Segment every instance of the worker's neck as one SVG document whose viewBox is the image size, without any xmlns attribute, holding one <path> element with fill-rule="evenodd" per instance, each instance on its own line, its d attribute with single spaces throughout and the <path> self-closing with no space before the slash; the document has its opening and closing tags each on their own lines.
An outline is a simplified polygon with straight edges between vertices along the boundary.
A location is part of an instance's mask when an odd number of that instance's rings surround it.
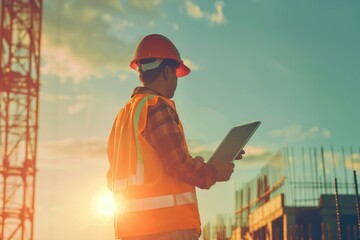
<svg viewBox="0 0 360 240">
<path fill-rule="evenodd" d="M 155 83 L 157 82 L 151 82 L 153 83 L 149 83 L 142 85 L 146 88 L 150 89 L 154 91 L 160 95 L 162 96 L 166 96 L 166 91 L 162 85 Z"/>
</svg>

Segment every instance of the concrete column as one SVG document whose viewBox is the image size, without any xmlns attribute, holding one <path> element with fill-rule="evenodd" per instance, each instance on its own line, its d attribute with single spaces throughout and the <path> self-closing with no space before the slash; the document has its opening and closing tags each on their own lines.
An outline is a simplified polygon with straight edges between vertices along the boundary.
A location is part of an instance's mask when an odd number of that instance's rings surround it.
<svg viewBox="0 0 360 240">
<path fill-rule="evenodd" d="M 273 239 L 272 235 L 273 237 L 272 221 L 268 221 L 266 225 L 266 240 L 271 240 Z"/>
<path fill-rule="evenodd" d="M 292 238 L 290 231 L 290 226 L 293 230 L 294 231 L 295 229 L 296 222 L 295 219 L 295 215 L 291 213 L 287 213 L 283 215 L 283 234 L 284 240 L 291 240 Z"/>
</svg>

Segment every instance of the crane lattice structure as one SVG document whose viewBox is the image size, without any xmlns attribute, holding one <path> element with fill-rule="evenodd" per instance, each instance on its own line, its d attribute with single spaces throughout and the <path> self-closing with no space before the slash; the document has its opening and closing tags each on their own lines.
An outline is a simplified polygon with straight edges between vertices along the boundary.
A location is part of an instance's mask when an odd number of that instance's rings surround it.
<svg viewBox="0 0 360 240">
<path fill-rule="evenodd" d="M 32 240 L 34 233 L 34 211 L 37 147 L 38 117 L 40 58 L 40 46 L 42 14 L 42 0 L 1 0 L 0 29 L 0 129 L 0 240 Z"/>
</svg>

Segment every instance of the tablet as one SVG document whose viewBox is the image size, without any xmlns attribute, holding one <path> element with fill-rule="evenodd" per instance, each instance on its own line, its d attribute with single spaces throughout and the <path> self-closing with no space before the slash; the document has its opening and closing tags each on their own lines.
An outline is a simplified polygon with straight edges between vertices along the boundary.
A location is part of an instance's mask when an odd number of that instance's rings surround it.
<svg viewBox="0 0 360 240">
<path fill-rule="evenodd" d="M 232 128 L 217 148 L 213 154 L 210 158 L 208 164 L 216 159 L 220 159 L 223 161 L 234 161 L 236 157 L 244 147 L 248 141 L 252 136 L 261 123 L 260 121 L 257 121 L 242 125 Z"/>
</svg>

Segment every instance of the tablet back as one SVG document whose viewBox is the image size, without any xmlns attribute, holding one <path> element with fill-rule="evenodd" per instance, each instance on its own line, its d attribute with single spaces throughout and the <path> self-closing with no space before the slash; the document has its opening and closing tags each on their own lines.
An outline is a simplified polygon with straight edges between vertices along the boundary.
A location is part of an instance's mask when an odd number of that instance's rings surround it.
<svg viewBox="0 0 360 240">
<path fill-rule="evenodd" d="M 260 121 L 254 122 L 242 125 L 232 128 L 223 140 L 210 158 L 208 162 L 218 159 L 225 161 L 234 161 L 236 157 L 244 147 L 253 134 L 261 123 Z"/>
</svg>

